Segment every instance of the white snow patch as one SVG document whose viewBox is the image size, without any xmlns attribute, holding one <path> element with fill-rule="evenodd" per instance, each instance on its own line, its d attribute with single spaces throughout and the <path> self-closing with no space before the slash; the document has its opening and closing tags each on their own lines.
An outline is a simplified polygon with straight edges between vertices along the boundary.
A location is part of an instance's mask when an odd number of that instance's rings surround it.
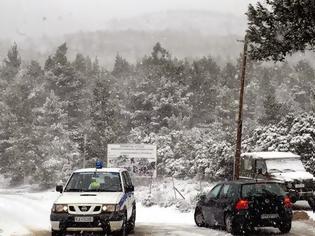
<svg viewBox="0 0 315 236">
<path fill-rule="evenodd" d="M 307 211 L 307 213 L 310 217 L 310 220 L 311 218 L 314 222 L 315 220 L 315 212 L 311 211 Z"/>
<path fill-rule="evenodd" d="M 3 236 L 31 235 L 29 231 L 36 230 L 50 230 L 50 222 L 49 220 L 50 210 L 53 202 L 57 197 L 59 193 L 51 191 L 50 192 L 30 193 L 21 192 L 21 189 L 9 189 L 11 190 L 0 189 L 0 227 L 1 231 L 0 235 Z"/>
<path fill-rule="evenodd" d="M 158 206 L 147 207 L 141 206 L 143 205 L 138 204 L 137 209 L 137 223 L 144 223 L 149 224 L 147 223 L 158 224 L 179 224 L 190 225 L 194 225 L 193 216 L 193 212 L 185 213 L 181 213 L 174 207 L 162 208 Z M 154 214 L 151 213 L 154 212 Z"/>
</svg>

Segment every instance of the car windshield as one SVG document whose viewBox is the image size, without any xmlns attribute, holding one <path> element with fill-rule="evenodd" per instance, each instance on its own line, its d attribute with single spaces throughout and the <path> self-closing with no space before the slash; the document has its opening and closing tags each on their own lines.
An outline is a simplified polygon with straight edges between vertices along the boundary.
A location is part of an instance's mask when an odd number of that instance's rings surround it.
<svg viewBox="0 0 315 236">
<path fill-rule="evenodd" d="M 284 190 L 282 189 L 278 183 L 255 183 L 251 184 L 246 184 L 242 185 L 242 197 L 247 198 L 247 197 L 256 196 L 268 195 L 277 196 L 284 196 L 285 194 Z"/>
<path fill-rule="evenodd" d="M 121 192 L 122 188 L 120 178 L 120 174 L 115 172 L 81 172 L 77 173 L 74 173 L 71 177 L 65 189 L 65 192 Z"/>
<path fill-rule="evenodd" d="M 269 159 L 267 160 L 266 161 L 266 165 L 269 173 L 277 172 L 281 173 L 282 172 L 288 172 L 305 171 L 305 169 L 300 159 Z"/>
</svg>

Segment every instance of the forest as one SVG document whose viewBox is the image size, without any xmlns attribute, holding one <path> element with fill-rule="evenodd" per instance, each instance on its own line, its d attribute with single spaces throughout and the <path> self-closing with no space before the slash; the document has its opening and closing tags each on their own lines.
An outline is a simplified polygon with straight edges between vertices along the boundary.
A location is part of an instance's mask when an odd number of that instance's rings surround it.
<svg viewBox="0 0 315 236">
<path fill-rule="evenodd" d="M 34 60 L 26 63 L 20 55 L 18 45 L 12 45 L 0 68 L 0 172 L 14 185 L 25 183 L 36 183 L 45 188 L 55 185 L 59 181 L 65 180 L 73 169 L 82 167 L 84 156 L 91 167 L 96 160 L 106 161 L 107 144 L 118 143 L 145 143 L 156 144 L 158 149 L 158 176 L 173 176 L 177 178 L 194 178 L 214 180 L 231 177 L 235 149 L 236 131 L 236 119 L 238 110 L 240 58 L 224 63 L 217 63 L 214 57 L 210 56 L 192 59 L 180 59 L 173 56 L 159 42 L 152 46 L 152 50 L 145 55 L 136 63 L 131 63 L 117 53 L 112 71 L 103 66 L 97 59 L 78 53 L 72 61 L 67 55 L 68 45 L 64 42 L 43 63 Z M 266 63 L 250 61 L 247 68 L 245 95 L 243 151 L 291 151 L 301 155 L 306 168 L 315 174 L 315 158 L 315 70 L 308 60 L 301 60 L 296 63 Z"/>
</svg>

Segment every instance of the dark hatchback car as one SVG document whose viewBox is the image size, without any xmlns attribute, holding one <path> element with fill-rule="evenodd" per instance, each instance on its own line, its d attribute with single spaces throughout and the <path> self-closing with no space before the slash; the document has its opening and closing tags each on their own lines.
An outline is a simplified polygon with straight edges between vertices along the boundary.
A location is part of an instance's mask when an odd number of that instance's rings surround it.
<svg viewBox="0 0 315 236">
<path fill-rule="evenodd" d="M 207 195 L 202 195 L 196 206 L 194 217 L 197 226 L 221 226 L 225 227 L 228 232 L 235 235 L 242 234 L 246 234 L 253 231 L 255 227 L 276 227 L 283 233 L 287 233 L 291 230 L 292 214 L 292 204 L 289 198 L 281 187 L 278 182 L 264 181 L 234 181 L 232 182 L 228 182 L 220 183 L 213 187 Z"/>
</svg>

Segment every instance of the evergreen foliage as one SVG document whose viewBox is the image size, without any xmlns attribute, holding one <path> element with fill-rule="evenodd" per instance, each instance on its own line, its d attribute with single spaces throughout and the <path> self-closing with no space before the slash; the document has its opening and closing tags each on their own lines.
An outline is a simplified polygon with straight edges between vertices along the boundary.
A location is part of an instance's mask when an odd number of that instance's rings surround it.
<svg viewBox="0 0 315 236">
<path fill-rule="evenodd" d="M 304 113 L 297 115 L 289 114 L 279 123 L 256 128 L 244 142 L 243 144 L 245 151 L 284 151 L 282 152 L 290 151 L 297 154 L 301 155 L 307 170 L 315 175 L 315 117 L 314 113 Z"/>
<path fill-rule="evenodd" d="M 222 65 L 210 56 L 190 61 L 176 59 L 158 42 L 150 54 L 144 57 L 134 66 L 117 53 L 113 71 L 106 71 L 99 63 L 96 57 L 93 61 L 87 56 L 78 53 L 73 61 L 67 57 L 67 45 L 63 44 L 47 59 L 43 69 L 37 61 L 22 62 L 15 43 L 9 52 L 0 70 L 0 172 L 11 179 L 12 184 L 29 183 L 37 183 L 46 188 L 65 178 L 73 169 L 82 167 L 84 156 L 88 167 L 97 159 L 107 160 L 107 143 L 155 143 L 158 148 L 158 174 L 166 176 L 191 177 L 210 179 L 226 178 L 232 175 L 232 168 L 235 142 L 236 115 L 238 107 L 239 85 L 239 59 Z M 253 62 L 249 63 L 246 87 L 244 113 L 244 133 L 250 136 L 245 142 L 246 150 L 290 150 L 302 155 L 307 168 L 314 168 L 313 150 L 312 143 L 314 125 L 312 113 L 315 105 L 314 69 L 308 61 L 302 60 L 293 65 L 288 63 L 269 65 L 263 65 Z"/>
<path fill-rule="evenodd" d="M 283 61 L 287 54 L 291 54 L 296 51 L 315 50 L 315 2 L 311 0 L 267 0 L 265 4 L 258 2 L 256 7 L 250 4 L 247 14 L 248 18 L 248 38 L 251 43 L 250 46 L 250 53 L 252 58 L 259 60 L 268 60 Z"/>
</svg>

